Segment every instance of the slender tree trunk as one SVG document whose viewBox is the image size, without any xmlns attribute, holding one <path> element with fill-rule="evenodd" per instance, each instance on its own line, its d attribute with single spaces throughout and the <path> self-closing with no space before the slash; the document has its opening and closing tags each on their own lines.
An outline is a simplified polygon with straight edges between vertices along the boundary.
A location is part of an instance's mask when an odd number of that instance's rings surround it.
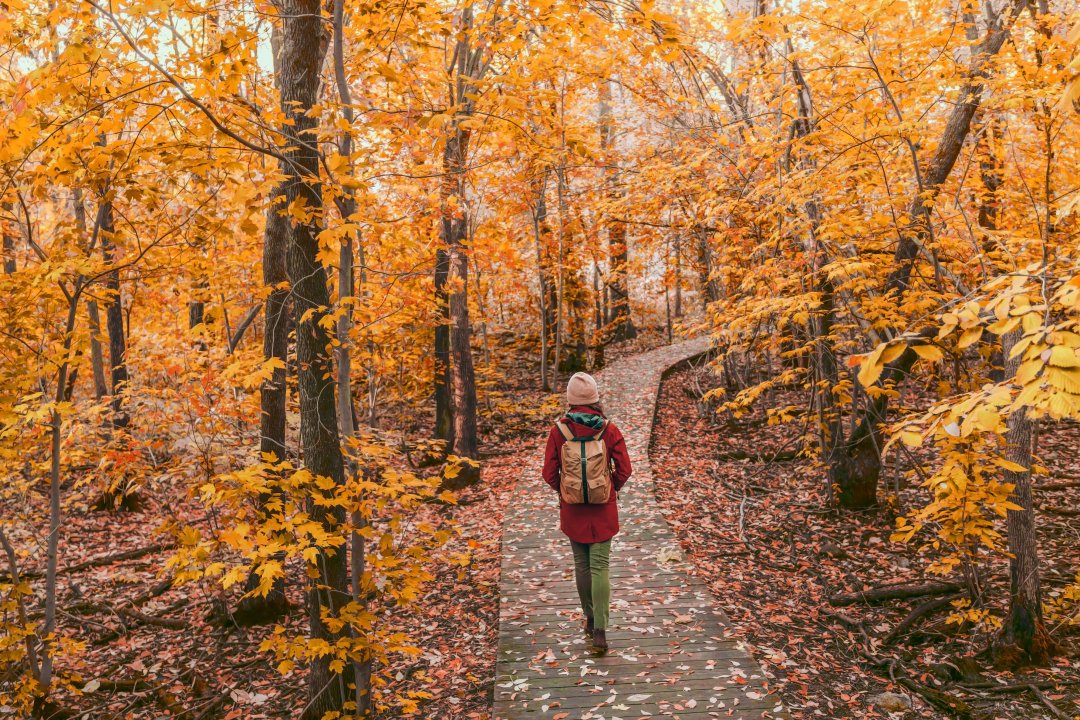
<svg viewBox="0 0 1080 720">
<path fill-rule="evenodd" d="M 471 332 L 468 305 L 468 258 L 466 246 L 468 222 L 465 206 L 463 173 L 467 151 L 468 132 L 457 128 L 448 138 L 444 152 L 445 192 L 444 199 L 447 205 L 442 224 L 442 230 L 448 264 L 447 280 L 450 327 L 450 382 L 453 411 L 452 453 L 458 456 L 476 459 L 478 455 L 477 441 L 475 376 L 470 341 Z M 459 478 L 463 475 L 473 480 L 472 473 L 464 472 Z"/>
<path fill-rule="evenodd" d="M 550 392 L 551 386 L 548 369 L 548 306 L 549 302 L 548 289 L 549 284 L 545 267 L 544 241 L 546 234 L 546 219 L 547 213 L 545 197 L 546 173 L 544 178 L 536 183 L 536 204 L 532 212 L 532 217 L 537 261 L 540 319 L 540 338 L 541 350 L 540 361 L 541 387 L 546 392 Z"/>
<path fill-rule="evenodd" d="M 302 203 L 313 215 L 307 222 L 291 219 L 292 229 L 287 255 L 287 270 L 292 290 L 300 412 L 300 436 L 304 467 L 315 477 L 328 478 L 337 487 L 344 483 L 344 464 L 340 443 L 331 352 L 331 338 L 324 321 L 330 304 L 327 271 L 319 259 L 318 224 L 324 208 L 319 175 L 319 155 L 314 142 L 317 119 L 308 113 L 318 100 L 321 68 L 327 47 L 320 0 L 277 0 L 281 25 L 281 46 L 278 78 L 283 112 L 290 121 L 280 127 L 287 144 L 284 189 L 288 203 Z M 334 644 L 342 632 L 330 629 L 323 617 L 335 618 L 350 598 L 346 551 L 340 548 L 319 548 L 308 590 L 309 637 Z M 309 677 L 309 701 L 299 716 L 304 720 L 316 720 L 331 712 L 342 713 L 349 694 L 343 670 L 332 668 L 330 656 L 312 658 Z M 310 497 L 306 512 L 331 536 L 339 534 L 347 521 L 342 507 L 328 508 Z"/>
<path fill-rule="evenodd" d="M 592 285 L 594 301 L 594 329 L 592 337 L 593 358 L 592 365 L 595 370 L 604 366 L 604 350 L 606 342 L 605 335 L 605 312 L 604 299 L 605 291 L 601 288 L 599 266 L 594 261 L 592 277 Z"/>
<path fill-rule="evenodd" d="M 338 348 L 337 385 L 338 389 L 337 408 L 342 437 L 347 439 L 355 435 L 354 412 L 351 384 L 351 357 L 352 301 L 355 297 L 353 262 L 353 237 L 350 233 L 343 242 L 339 254 L 339 303 L 344 304 L 337 323 Z M 345 71 L 344 56 L 344 0 L 334 0 L 333 58 L 335 78 L 344 119 L 349 127 L 343 131 L 340 140 L 340 152 L 348 161 L 351 169 L 353 112 L 351 105 L 351 95 Z M 350 561 L 350 589 L 352 602 L 361 608 L 366 605 L 366 595 L 362 583 L 366 561 L 365 537 L 360 532 L 367 525 L 364 514 L 354 510 L 351 514 L 352 530 L 349 537 Z M 372 659 L 369 651 L 352 663 L 356 717 L 369 718 L 372 707 L 371 698 L 371 681 Z M 356 209 L 356 201 L 351 188 L 346 188 L 339 202 L 343 222 L 351 223 Z M 349 462 L 350 475 L 356 475 L 355 463 Z M 354 638 L 359 630 L 352 626 L 351 632 Z"/>
<path fill-rule="evenodd" d="M 676 236 L 674 243 L 675 263 L 674 311 L 673 309 L 674 318 L 682 318 L 683 314 L 682 297 L 682 234 Z"/>
<path fill-rule="evenodd" d="M 90 298 L 87 302 L 88 321 L 90 333 L 91 365 L 94 384 L 94 395 L 96 400 L 101 400 L 109 391 L 104 369 L 104 355 L 101 340 L 101 323 L 98 303 Z M 90 248 L 90 238 L 86 221 L 86 214 L 82 191 L 77 188 L 74 193 L 73 203 L 75 223 L 80 236 L 85 239 L 88 252 Z"/>
<path fill-rule="evenodd" d="M 447 302 L 450 325 L 450 382 L 453 424 L 451 448 L 454 455 L 475 460 L 478 456 L 475 375 L 470 340 L 471 331 L 468 302 L 468 206 L 465 188 L 470 131 L 461 124 L 472 114 L 477 91 L 476 84 L 485 71 L 485 48 L 472 48 L 473 8 L 471 2 L 463 7 L 460 14 L 460 29 L 448 72 L 451 78 L 451 98 L 456 111 L 444 143 L 443 156 L 442 211 L 442 238 L 447 257 Z M 463 467 L 451 485 L 459 485 L 479 480 L 477 467 Z"/>
<path fill-rule="evenodd" d="M 556 274 L 557 273 L 554 315 L 554 333 L 555 337 L 554 358 L 552 366 L 552 383 L 555 388 L 559 387 L 559 373 L 563 359 L 563 345 L 564 339 L 563 332 L 566 298 L 566 285 L 565 281 L 566 271 L 566 216 L 567 210 L 565 196 L 565 175 L 564 168 L 560 167 L 557 171 L 558 230 L 557 237 Z"/>
<path fill-rule="evenodd" d="M 123 398 L 129 379 L 126 363 L 126 339 L 124 326 L 120 276 L 119 270 L 114 268 L 106 274 L 104 284 L 108 294 L 106 309 L 106 324 L 111 372 L 110 393 L 112 397 L 112 416 L 111 421 L 114 428 L 124 428 L 128 427 L 129 419 L 123 407 Z M 114 223 L 112 202 L 104 196 L 99 209 L 100 217 L 100 235 L 103 257 L 107 265 L 115 264 Z"/>
<path fill-rule="evenodd" d="M 1015 486 L 1009 498 L 1020 510 L 1008 510 L 1006 522 L 1010 565 L 1010 604 L 1008 614 L 994 643 L 995 662 L 1002 666 L 1013 667 L 1030 663 L 1044 665 L 1057 650 L 1044 624 L 1041 598 L 1040 575 L 1031 482 L 1032 450 L 1032 420 L 1023 409 L 1010 413 L 1007 423 L 1005 459 L 1024 467 L 1022 471 L 1004 470 L 1004 481 Z M 1013 346 L 1020 338 L 1020 331 L 1016 330 L 1002 337 L 1002 355 L 1008 359 Z M 1006 371 L 1011 378 L 1020 364 L 1021 355 L 1007 360 Z"/>
<path fill-rule="evenodd" d="M 721 298 L 717 282 L 714 276 L 715 260 L 709 237 L 709 232 L 703 228 L 699 228 L 695 231 L 698 237 L 698 248 L 701 266 L 701 273 L 700 280 L 702 304 L 703 309 L 707 310 L 710 303 L 715 302 Z"/>
<path fill-rule="evenodd" d="M 288 285 L 287 258 L 291 229 L 289 218 L 283 214 L 287 200 L 285 184 L 274 187 L 267 204 L 262 255 L 262 283 L 268 290 L 264 311 L 263 360 L 273 365 L 272 375 L 260 385 L 260 430 L 259 459 L 274 466 L 287 460 L 286 433 L 288 342 L 290 324 L 287 312 L 290 292 Z M 232 614 L 233 621 L 240 626 L 250 626 L 276 622 L 287 615 L 290 608 L 285 592 L 284 578 L 275 579 L 269 592 L 264 595 L 248 595 L 242 599 Z M 280 64 L 281 28 L 275 24 L 272 28 L 271 40 L 275 81 L 280 91 Z M 258 497 L 258 511 L 265 521 L 265 507 L 282 493 L 274 490 Z M 260 586 L 260 576 L 255 572 L 250 572 L 245 584 L 245 593 L 252 593 Z M 289 170 L 279 160 L 279 168 L 283 173 Z"/>
<path fill-rule="evenodd" d="M 13 220 L 8 220 L 9 217 L 14 218 L 14 211 L 13 204 L 9 201 L 3 203 L 3 214 L 4 214 L 2 234 L 3 273 L 8 274 L 15 273 L 17 268 L 15 256 L 15 234 L 11 227 Z"/>
<path fill-rule="evenodd" d="M 439 316 L 434 332 L 434 358 L 435 362 L 434 385 L 435 411 L 435 438 L 446 441 L 446 448 L 449 453 L 452 449 L 454 437 L 450 384 L 450 326 L 448 292 L 447 287 L 449 272 L 449 252 L 443 247 L 436 250 L 436 258 L 434 276 L 434 284 Z"/>
<path fill-rule="evenodd" d="M 610 217 L 607 228 L 610 265 L 607 289 L 609 300 L 607 323 L 612 338 L 618 341 L 634 339 L 637 333 L 630 314 L 627 271 L 628 253 L 626 224 Z M 611 82 L 606 80 L 600 83 L 599 116 L 601 147 L 606 163 L 605 178 L 606 192 L 609 204 L 616 204 L 621 196 L 614 144 L 614 129 L 611 108 Z"/>
<path fill-rule="evenodd" d="M 50 415 L 50 470 L 49 501 L 49 533 L 46 545 L 45 617 L 41 632 L 41 638 L 50 638 L 56 630 L 57 606 L 57 586 L 59 547 L 62 525 L 61 484 L 61 463 L 63 419 L 58 409 L 53 409 Z M 62 361 L 58 372 L 54 400 L 57 406 L 63 401 L 67 386 L 70 367 L 68 360 L 76 324 L 78 303 L 83 287 L 79 279 L 69 297 L 69 303 L 62 344 Z M 43 640 L 39 681 L 46 694 L 51 687 L 56 649 L 56 638 Z"/>
</svg>

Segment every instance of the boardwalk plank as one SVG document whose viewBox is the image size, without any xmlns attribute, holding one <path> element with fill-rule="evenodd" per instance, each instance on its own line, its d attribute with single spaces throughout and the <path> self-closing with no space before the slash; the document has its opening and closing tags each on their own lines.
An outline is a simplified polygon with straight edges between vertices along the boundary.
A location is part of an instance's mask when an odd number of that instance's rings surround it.
<svg viewBox="0 0 1080 720">
<path fill-rule="evenodd" d="M 540 479 L 540 448 L 523 465 L 514 505 L 506 514 L 503 538 L 499 639 L 494 700 L 494 720 L 553 717 L 562 711 L 574 720 L 653 717 L 704 718 L 787 718 L 776 699 L 768 694 L 760 667 L 736 637 L 706 586 L 690 572 L 675 538 L 655 503 L 647 449 L 661 373 L 668 367 L 707 349 L 706 341 L 694 340 L 616 362 L 598 376 L 604 405 L 625 436 L 636 471 L 619 498 L 621 531 L 612 545 L 611 653 L 601 658 L 593 655 L 581 627 L 582 619 L 572 575 L 572 560 L 568 541 L 557 529 L 557 498 Z"/>
</svg>

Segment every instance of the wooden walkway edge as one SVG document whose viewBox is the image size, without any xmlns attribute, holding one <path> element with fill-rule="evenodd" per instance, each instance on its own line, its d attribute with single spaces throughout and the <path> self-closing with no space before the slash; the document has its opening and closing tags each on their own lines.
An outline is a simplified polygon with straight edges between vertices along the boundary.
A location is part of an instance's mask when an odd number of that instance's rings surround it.
<svg viewBox="0 0 1080 720">
<path fill-rule="evenodd" d="M 586 639 L 574 583 L 569 542 L 558 529 L 557 499 L 541 480 L 542 447 L 523 463 L 512 507 L 506 511 L 503 537 L 498 651 L 494 695 L 493 719 L 548 718 L 555 720 L 625 720 L 648 717 L 703 718 L 787 718 L 787 712 L 765 691 L 763 674 L 704 585 L 687 570 L 678 542 L 655 503 L 648 449 L 660 381 L 665 370 L 708 349 L 707 339 L 694 339 L 615 362 L 597 376 L 605 409 L 625 434 L 635 471 L 619 498 L 621 532 L 614 539 L 611 556 L 612 590 L 610 652 L 601 658 L 593 655 Z"/>
</svg>

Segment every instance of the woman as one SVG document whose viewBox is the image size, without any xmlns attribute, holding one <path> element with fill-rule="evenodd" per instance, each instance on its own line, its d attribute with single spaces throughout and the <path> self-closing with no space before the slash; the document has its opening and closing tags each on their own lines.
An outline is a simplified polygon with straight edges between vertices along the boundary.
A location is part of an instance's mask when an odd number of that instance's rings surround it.
<svg viewBox="0 0 1080 720">
<path fill-rule="evenodd" d="M 619 530 L 616 494 L 631 476 L 632 468 L 625 441 L 619 429 L 606 418 L 601 407 L 596 381 L 588 374 L 578 372 L 568 380 L 566 395 L 568 410 L 562 421 L 574 437 L 598 436 L 603 439 L 614 492 L 609 492 L 607 502 L 601 504 L 567 503 L 560 492 L 560 530 L 570 539 L 574 557 L 575 580 L 585 619 L 585 630 L 597 652 L 607 652 L 606 630 L 608 626 L 610 593 L 609 572 L 609 556 L 611 539 Z M 556 492 L 560 491 L 562 446 L 568 441 L 557 425 L 550 430 L 545 453 L 542 477 Z"/>
</svg>

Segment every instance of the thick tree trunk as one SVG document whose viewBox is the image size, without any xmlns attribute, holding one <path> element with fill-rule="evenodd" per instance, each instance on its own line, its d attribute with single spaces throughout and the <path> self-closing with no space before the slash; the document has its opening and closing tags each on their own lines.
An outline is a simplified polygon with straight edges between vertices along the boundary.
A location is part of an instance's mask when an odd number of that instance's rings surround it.
<svg viewBox="0 0 1080 720">
<path fill-rule="evenodd" d="M 454 434 L 453 451 L 455 455 L 474 459 L 478 458 L 478 445 L 476 415 L 476 394 L 475 377 L 471 347 L 471 330 L 468 309 L 468 257 L 464 246 L 456 244 L 450 247 L 450 279 L 454 288 L 449 298 L 451 320 L 452 386 L 454 405 Z M 460 476 L 465 476 L 471 481 L 478 479 L 478 474 L 464 470 Z"/>
<path fill-rule="evenodd" d="M 1057 649 L 1043 622 L 1039 565 L 1031 484 L 1032 446 L 1032 420 L 1023 409 L 1010 414 L 1007 421 L 1005 458 L 1023 467 L 1022 471 L 1004 470 L 1004 481 L 1015 486 L 1009 499 L 1021 509 L 1008 511 L 1006 523 L 1010 561 L 1010 605 L 1008 614 L 994 643 L 994 657 L 997 664 L 1010 667 L 1028 664 L 1045 664 Z M 1019 330 L 1007 334 L 1002 341 L 1002 355 L 1008 359 L 1012 347 L 1021 336 Z M 1020 356 L 1007 361 L 1006 373 L 1014 375 L 1020 361 Z"/>
<path fill-rule="evenodd" d="M 263 360 L 275 364 L 271 374 L 260 386 L 260 432 L 259 459 L 275 465 L 287 460 L 286 431 L 288 337 L 291 324 L 287 314 L 287 303 L 289 296 L 287 258 L 291 229 L 290 219 L 282 214 L 286 205 L 285 186 L 281 184 L 275 187 L 267 203 L 262 259 L 262 282 L 268 293 L 265 303 L 265 325 L 263 337 Z M 240 626 L 250 626 L 276 622 L 288 614 L 290 607 L 285 592 L 284 577 L 275 581 L 266 596 L 252 595 L 243 598 L 233 613 L 232 620 Z M 274 24 L 271 39 L 275 81 L 280 91 L 280 64 L 281 28 Z M 263 493 L 258 499 L 258 511 L 262 516 L 266 507 L 280 492 Z M 260 576 L 252 571 L 245 582 L 245 593 L 251 593 L 260 586 Z M 285 173 L 289 170 L 279 160 L 279 169 Z"/>
<path fill-rule="evenodd" d="M 315 477 L 329 478 L 336 486 L 344 483 L 344 464 L 340 444 L 331 352 L 331 338 L 324 322 L 330 303 L 326 269 L 319 259 L 318 224 L 323 208 L 318 152 L 314 142 L 317 119 L 308 115 L 318 98 L 321 69 L 327 46 L 319 0 L 278 0 L 282 26 L 278 80 L 283 111 L 291 121 L 280 128 L 287 142 L 284 190 L 288 203 L 302 203 L 314 216 L 305 222 L 291 217 L 292 229 L 287 256 L 287 270 L 292 290 L 300 412 L 300 436 L 304 467 Z M 308 588 L 309 637 L 333 644 L 341 634 L 328 628 L 323 615 L 333 617 L 350 601 L 345 548 L 321 548 L 312 568 L 316 573 Z M 312 659 L 309 678 L 309 701 L 299 716 L 304 720 L 315 720 L 330 712 L 342 712 L 349 696 L 344 672 L 331 667 L 331 658 L 323 656 Z M 342 507 L 328 508 L 309 498 L 306 512 L 331 535 L 339 534 L 346 520 Z"/>
</svg>

